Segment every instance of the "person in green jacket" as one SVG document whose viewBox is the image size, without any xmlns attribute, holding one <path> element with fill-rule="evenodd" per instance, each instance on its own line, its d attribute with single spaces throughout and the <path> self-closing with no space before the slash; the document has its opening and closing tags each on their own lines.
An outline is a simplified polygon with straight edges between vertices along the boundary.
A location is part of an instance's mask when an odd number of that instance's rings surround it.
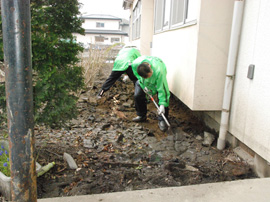
<svg viewBox="0 0 270 202">
<path fill-rule="evenodd" d="M 114 66 L 110 75 L 105 82 L 99 92 L 97 97 L 100 98 L 103 96 L 104 92 L 108 91 L 113 84 L 120 78 L 123 73 L 126 73 L 131 80 L 132 80 L 134 84 L 137 80 L 137 79 L 134 75 L 132 69 L 131 64 L 134 60 L 140 56 L 141 56 L 140 51 L 134 46 L 129 46 L 126 46 L 120 50 L 118 54 L 114 63 Z"/>
<path fill-rule="evenodd" d="M 147 108 L 147 101 L 145 93 L 143 89 L 147 88 L 151 93 L 153 95 L 157 94 L 159 102 L 158 101 L 159 106 L 159 110 L 158 123 L 160 130 L 164 132 L 167 130 L 167 126 L 164 120 L 161 115 L 162 112 L 168 120 L 170 93 L 166 77 L 167 71 L 166 67 L 162 60 L 159 58 L 151 56 L 142 56 L 134 60 L 132 64 L 132 69 L 134 73 L 138 80 L 135 84 L 135 93 L 134 91 L 136 114 L 137 112 L 137 117 L 132 120 L 135 122 L 142 122 L 146 120 Z"/>
</svg>

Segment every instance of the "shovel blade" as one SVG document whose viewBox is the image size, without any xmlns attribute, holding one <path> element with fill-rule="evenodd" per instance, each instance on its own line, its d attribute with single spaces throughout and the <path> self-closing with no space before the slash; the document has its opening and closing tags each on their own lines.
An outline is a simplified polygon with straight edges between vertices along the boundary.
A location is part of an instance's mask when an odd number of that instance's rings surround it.
<svg viewBox="0 0 270 202">
<path fill-rule="evenodd" d="M 171 126 L 169 126 L 166 132 L 168 135 L 174 135 L 174 132 Z"/>
</svg>

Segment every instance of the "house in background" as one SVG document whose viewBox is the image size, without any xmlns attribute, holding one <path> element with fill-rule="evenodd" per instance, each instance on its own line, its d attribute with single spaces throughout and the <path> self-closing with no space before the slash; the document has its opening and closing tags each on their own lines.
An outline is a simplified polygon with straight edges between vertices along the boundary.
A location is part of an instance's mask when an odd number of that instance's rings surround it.
<svg viewBox="0 0 270 202">
<path fill-rule="evenodd" d="M 130 9 L 130 41 L 139 47 L 142 54 L 160 57 L 165 63 L 167 67 L 167 78 L 170 91 L 195 113 L 210 127 L 220 133 L 221 125 L 221 117 L 225 110 L 228 114 L 228 127 L 226 131 L 226 140 L 234 146 L 248 152 L 254 164 L 255 169 L 259 176 L 270 176 L 270 101 L 270 78 L 270 69 L 270 58 L 268 54 L 270 47 L 270 31 L 268 27 L 270 16 L 269 12 L 270 2 L 263 0 L 254 1 L 248 0 L 242 1 L 228 0 L 224 1 L 208 0 L 123 0 L 123 9 Z M 232 54 L 230 42 L 232 38 L 231 33 L 234 28 L 233 20 L 236 15 L 234 11 L 235 5 L 243 4 L 243 12 L 241 24 L 241 33 L 236 38 L 240 37 L 239 48 L 235 59 L 236 75 L 226 74 L 229 65 L 228 56 Z M 233 86 L 230 110 L 224 109 L 224 93 Z M 234 80 L 234 85 L 230 86 L 225 85 L 225 79 Z M 218 140 L 222 140 L 219 133 Z"/>
<path fill-rule="evenodd" d="M 76 33 L 72 34 L 76 37 L 77 42 L 83 43 L 83 44 L 85 48 L 89 48 L 90 43 L 91 44 L 104 45 L 111 45 L 117 43 L 126 43 L 128 40 L 128 30 L 129 25 L 127 20 L 119 18 L 114 16 L 101 14 L 93 14 L 89 15 L 81 16 L 81 17 L 84 21 L 82 25 L 82 26 L 85 30 L 85 35 L 81 35 Z"/>
</svg>

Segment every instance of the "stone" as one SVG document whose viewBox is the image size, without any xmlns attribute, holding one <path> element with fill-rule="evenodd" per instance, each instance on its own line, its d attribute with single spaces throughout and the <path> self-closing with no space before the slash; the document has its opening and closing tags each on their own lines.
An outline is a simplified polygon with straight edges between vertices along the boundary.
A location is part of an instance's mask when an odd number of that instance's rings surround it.
<svg viewBox="0 0 270 202">
<path fill-rule="evenodd" d="M 195 161 L 197 156 L 197 154 L 195 153 L 197 153 L 195 149 L 187 149 L 182 155 L 181 153 L 181 157 L 184 159 L 187 159 L 191 161 Z"/>
<path fill-rule="evenodd" d="M 196 168 L 192 166 L 186 165 L 185 170 L 191 171 L 194 172 L 199 172 L 199 169 Z"/>
<path fill-rule="evenodd" d="M 95 97 L 89 97 L 88 100 L 90 104 L 92 104 L 96 105 L 97 103 L 97 98 Z"/>
<path fill-rule="evenodd" d="M 128 97 L 127 95 L 123 95 L 119 98 L 123 101 L 125 101 L 129 98 Z"/>
<path fill-rule="evenodd" d="M 63 157 L 66 162 L 67 160 L 68 166 L 69 164 L 70 169 L 77 169 L 78 167 L 76 163 L 70 154 L 66 153 L 64 153 Z"/>
<path fill-rule="evenodd" d="M 240 176 L 248 174 L 250 171 L 250 169 L 248 167 L 240 166 L 239 167 L 232 169 L 232 174 L 235 176 Z"/>
<path fill-rule="evenodd" d="M 208 132 L 204 132 L 204 141 L 202 143 L 203 146 L 207 146 L 207 147 L 211 146 L 214 140 L 215 140 L 215 136 L 212 134 Z"/>
<path fill-rule="evenodd" d="M 164 168 L 168 170 L 173 172 L 178 170 L 179 169 L 183 169 L 187 166 L 186 165 L 184 161 L 175 161 L 173 162 L 166 162 Z"/>
<path fill-rule="evenodd" d="M 91 114 L 88 118 L 88 120 L 92 122 L 92 124 L 95 120 L 95 117 L 92 115 Z"/>
<path fill-rule="evenodd" d="M 180 141 L 176 141 L 174 147 L 176 151 L 180 153 L 184 153 L 188 148 L 187 146 L 183 145 L 182 144 Z"/>
<path fill-rule="evenodd" d="M 130 108 L 132 105 L 132 103 L 125 102 L 124 104 L 123 102 L 123 106 L 127 108 Z"/>
</svg>

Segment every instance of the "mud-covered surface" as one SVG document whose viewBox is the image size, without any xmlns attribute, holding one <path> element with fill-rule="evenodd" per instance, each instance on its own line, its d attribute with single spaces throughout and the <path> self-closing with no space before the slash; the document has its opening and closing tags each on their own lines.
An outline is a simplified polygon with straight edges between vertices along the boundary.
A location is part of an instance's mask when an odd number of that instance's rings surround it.
<svg viewBox="0 0 270 202">
<path fill-rule="evenodd" d="M 148 107 L 148 117 L 146 123 L 135 123 L 131 121 L 136 115 L 134 107 L 133 94 L 134 90 L 132 82 L 125 83 L 118 81 L 105 95 L 102 99 L 97 100 L 96 95 L 107 75 L 102 75 L 99 79 L 92 90 L 83 92 L 78 103 L 80 114 L 78 118 L 70 123 L 68 129 L 54 130 L 36 126 L 35 130 L 38 161 L 42 166 L 54 161 L 56 164 L 50 171 L 38 178 L 38 198 L 42 198 L 103 193 L 154 188 L 207 183 L 252 178 L 256 177 L 249 166 L 238 157 L 230 148 L 220 151 L 216 149 L 216 140 L 209 146 L 203 146 L 204 136 L 204 131 L 217 135 L 204 126 L 197 118 L 193 116 L 189 109 L 172 96 L 171 99 L 169 120 L 172 126 L 172 132 L 166 133 L 159 131 L 155 106 L 149 102 Z M 63 152 L 70 154 L 74 159 L 79 168 L 71 170 L 63 158 Z"/>
</svg>

